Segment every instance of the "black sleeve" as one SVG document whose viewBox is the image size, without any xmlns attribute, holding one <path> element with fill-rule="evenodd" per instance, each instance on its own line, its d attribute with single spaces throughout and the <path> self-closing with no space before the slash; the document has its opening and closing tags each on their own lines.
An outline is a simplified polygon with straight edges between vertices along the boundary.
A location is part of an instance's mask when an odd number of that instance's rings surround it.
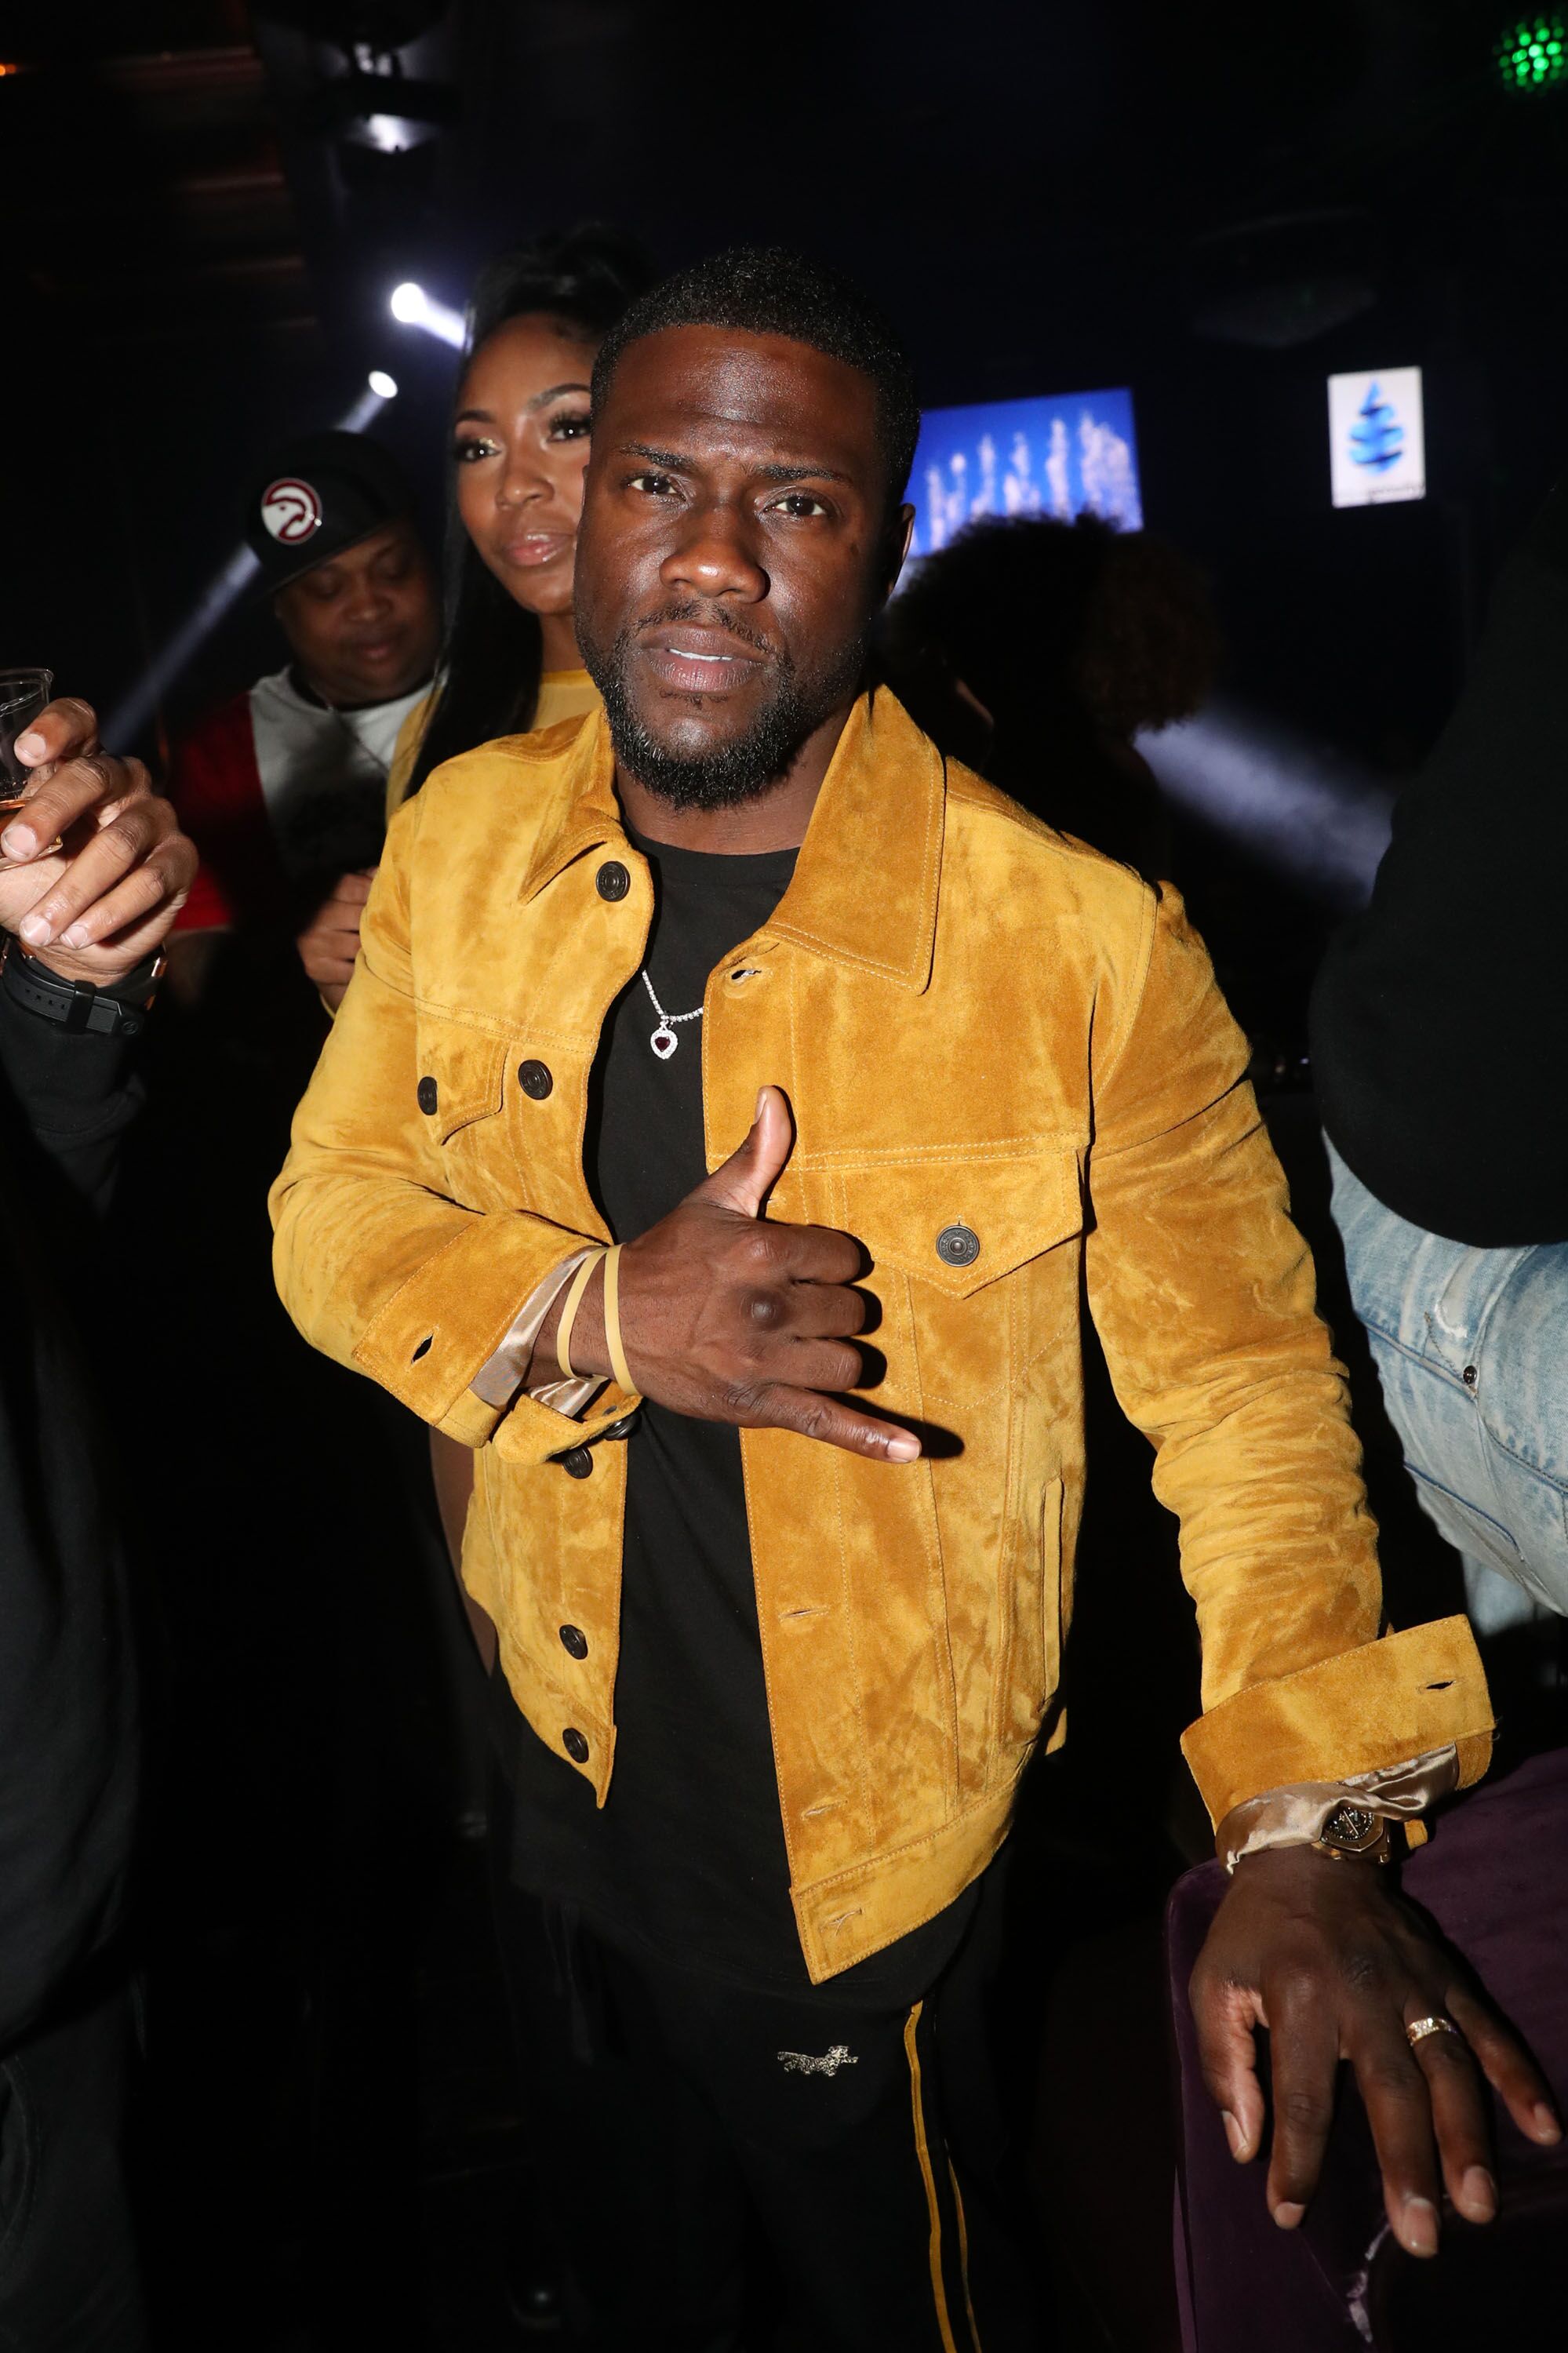
<svg viewBox="0 0 1568 2353">
<path fill-rule="evenodd" d="M 112 1955 L 123 1921 L 133 1841 L 139 1766 L 139 1698 L 126 1566 L 108 1443 L 95 1408 L 93 1370 L 123 1356 L 124 1337 L 104 1320 L 99 1245 L 119 1149 L 141 1094 L 126 1066 L 135 1048 L 118 1039 L 72 1032 L 16 1003 L 0 980 L 0 2054 Z M 90 1345 L 79 1343 L 77 1305 L 89 1316 Z"/>
<path fill-rule="evenodd" d="M 77 1198 L 101 1214 L 107 1208 L 122 1137 L 141 1107 L 143 1089 L 130 1070 L 135 1045 L 122 1039 L 73 1031 L 19 1005 L 0 980 L 0 1074 L 13 1108 L 13 1118 L 34 1148 L 22 1156 L 32 1164 L 35 1182 L 62 1176 Z"/>
<path fill-rule="evenodd" d="M 1521 1245 L 1568 1239 L 1568 485 L 1555 492 L 1499 579 L 1482 643 L 1456 714 L 1419 775 L 1402 797 L 1369 907 L 1331 946 L 1312 1004 L 1312 1060 L 1324 1126 L 1350 1166 L 1381 1200 L 1410 1222 L 1477 1247 Z"/>
</svg>

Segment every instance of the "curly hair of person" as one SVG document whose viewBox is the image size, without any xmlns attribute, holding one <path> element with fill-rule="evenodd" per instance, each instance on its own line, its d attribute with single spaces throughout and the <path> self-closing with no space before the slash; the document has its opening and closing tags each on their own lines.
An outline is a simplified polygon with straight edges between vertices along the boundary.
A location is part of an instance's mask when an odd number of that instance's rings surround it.
<svg viewBox="0 0 1568 2353">
<path fill-rule="evenodd" d="M 1223 651 L 1219 628 L 1204 576 L 1180 550 L 1149 532 L 1126 532 L 1086 513 L 1071 522 L 1030 516 L 980 519 L 965 527 L 947 547 L 919 561 L 887 617 L 888 666 L 895 685 L 901 668 L 933 661 L 963 684 L 1000 720 L 1021 698 L 1072 709 L 1119 738 L 1194 715 L 1210 692 Z"/>
</svg>

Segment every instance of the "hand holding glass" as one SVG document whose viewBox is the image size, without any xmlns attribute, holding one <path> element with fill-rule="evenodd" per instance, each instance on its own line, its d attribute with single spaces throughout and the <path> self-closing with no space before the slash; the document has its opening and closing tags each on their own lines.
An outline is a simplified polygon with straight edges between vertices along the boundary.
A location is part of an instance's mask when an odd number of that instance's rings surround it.
<svg viewBox="0 0 1568 2353">
<path fill-rule="evenodd" d="M 49 702 L 54 675 L 48 668 L 18 668 L 0 670 L 0 831 L 31 796 L 34 774 L 16 754 L 16 742 Z M 48 855 L 61 849 L 63 839 L 58 836 L 49 844 L 33 855 Z M 0 869 L 22 862 L 0 857 Z"/>
</svg>

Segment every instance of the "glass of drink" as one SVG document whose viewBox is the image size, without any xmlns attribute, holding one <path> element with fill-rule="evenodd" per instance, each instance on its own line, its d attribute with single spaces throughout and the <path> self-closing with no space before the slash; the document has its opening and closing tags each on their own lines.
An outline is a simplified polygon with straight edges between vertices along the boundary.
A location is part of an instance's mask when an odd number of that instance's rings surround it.
<svg viewBox="0 0 1568 2353">
<path fill-rule="evenodd" d="M 27 730 L 51 699 L 54 674 L 47 667 L 0 669 L 0 830 L 30 797 L 32 771 L 17 758 L 15 747 L 17 737 Z M 0 856 L 0 871 L 12 862 Z M 49 848 L 56 850 L 61 846 L 58 838 Z"/>
</svg>

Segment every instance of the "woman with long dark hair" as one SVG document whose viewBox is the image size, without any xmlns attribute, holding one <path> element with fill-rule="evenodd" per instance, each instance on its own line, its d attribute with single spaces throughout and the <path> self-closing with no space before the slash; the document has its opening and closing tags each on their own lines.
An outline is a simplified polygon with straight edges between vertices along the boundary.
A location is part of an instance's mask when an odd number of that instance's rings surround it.
<svg viewBox="0 0 1568 2353">
<path fill-rule="evenodd" d="M 387 776 L 387 818 L 445 761 L 496 737 L 553 724 L 595 708 L 599 699 L 577 652 L 572 606 L 577 533 L 589 442 L 588 380 L 602 336 L 652 274 L 639 248 L 616 232 L 592 225 L 541 239 L 488 264 L 474 287 L 454 406 L 447 547 L 446 627 L 434 690 L 404 721 Z M 351 978 L 372 871 L 345 874 L 297 942 L 306 972 L 334 1009 Z M 430 1456 L 443 1525 L 455 1563 L 472 1477 L 471 1456 L 433 1431 Z M 463 1597 L 487 1664 L 494 1638 L 487 1620 Z"/>
<path fill-rule="evenodd" d="M 588 387 L 594 356 L 606 332 L 651 273 L 633 242 L 603 227 L 592 226 L 542 238 L 488 265 L 474 288 L 455 403 L 447 558 L 446 628 L 435 689 L 409 715 L 399 736 L 388 776 L 388 817 L 443 762 L 495 737 L 552 724 L 592 709 L 599 700 L 577 653 L 572 607 L 576 543 L 589 433 Z M 330 1006 L 339 1002 L 352 971 L 369 874 L 346 874 L 298 940 L 304 966 Z"/>
</svg>

